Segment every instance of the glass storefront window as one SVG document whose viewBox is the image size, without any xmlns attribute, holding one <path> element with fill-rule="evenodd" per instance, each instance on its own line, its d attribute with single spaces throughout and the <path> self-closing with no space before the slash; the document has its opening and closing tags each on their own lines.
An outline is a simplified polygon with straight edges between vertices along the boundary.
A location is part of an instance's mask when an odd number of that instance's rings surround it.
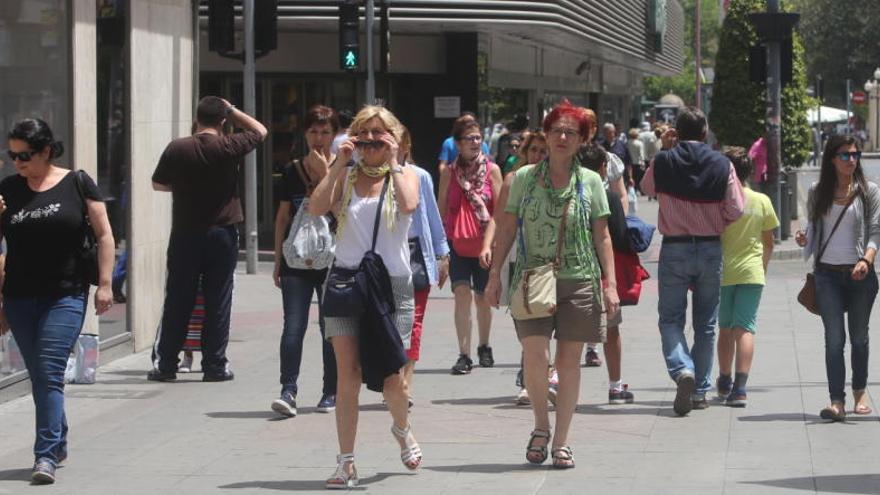
<svg viewBox="0 0 880 495">
<path fill-rule="evenodd" d="M 53 130 L 57 139 L 63 141 L 67 150 L 72 150 L 70 103 L 71 80 L 70 63 L 70 28 L 68 2 L 64 0 L 1 0 L 0 5 L 0 131 L 5 135 L 15 122 L 25 118 L 40 118 L 46 121 Z M 0 337 L 0 379 L 24 369 L 24 364 L 11 340 L 11 334 Z M 16 173 L 14 166 L 0 154 L 0 178 Z M 58 163 L 69 167 L 71 163 L 71 154 L 65 154 Z M 0 148 L 6 150 L 5 138 Z"/>
</svg>

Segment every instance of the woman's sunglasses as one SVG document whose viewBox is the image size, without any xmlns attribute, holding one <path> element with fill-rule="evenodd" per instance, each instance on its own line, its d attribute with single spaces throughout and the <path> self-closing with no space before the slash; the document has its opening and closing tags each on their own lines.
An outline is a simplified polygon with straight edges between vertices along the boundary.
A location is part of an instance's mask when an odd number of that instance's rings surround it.
<svg viewBox="0 0 880 495">
<path fill-rule="evenodd" d="M 7 154 L 12 161 L 16 161 L 17 160 L 23 162 L 29 162 L 33 156 L 37 152 L 30 151 L 15 152 L 11 150 L 7 150 Z"/>
<path fill-rule="evenodd" d="M 862 154 L 859 150 L 854 152 L 844 152 L 838 153 L 834 156 L 839 159 L 843 161 L 851 161 L 849 160 L 859 161 Z"/>
</svg>

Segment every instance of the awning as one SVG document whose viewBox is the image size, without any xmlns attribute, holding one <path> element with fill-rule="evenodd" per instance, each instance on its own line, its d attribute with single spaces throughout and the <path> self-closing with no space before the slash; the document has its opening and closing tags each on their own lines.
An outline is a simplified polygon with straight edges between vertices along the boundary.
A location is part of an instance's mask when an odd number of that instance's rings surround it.
<svg viewBox="0 0 880 495">
<path fill-rule="evenodd" d="M 841 109 L 825 106 L 821 106 L 821 118 L 823 123 L 828 122 L 846 122 L 848 117 L 846 109 Z M 807 118 L 809 123 L 812 124 L 818 121 L 817 108 L 813 107 L 808 109 Z"/>
</svg>

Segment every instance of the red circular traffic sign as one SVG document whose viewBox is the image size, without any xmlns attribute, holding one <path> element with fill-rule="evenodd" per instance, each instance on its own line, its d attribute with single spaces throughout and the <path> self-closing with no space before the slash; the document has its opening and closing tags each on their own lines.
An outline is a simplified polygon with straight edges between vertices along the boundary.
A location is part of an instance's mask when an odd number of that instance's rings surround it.
<svg viewBox="0 0 880 495">
<path fill-rule="evenodd" d="M 867 99 L 866 93 L 862 91 L 854 91 L 851 98 L 853 103 L 859 105 L 866 103 Z"/>
</svg>

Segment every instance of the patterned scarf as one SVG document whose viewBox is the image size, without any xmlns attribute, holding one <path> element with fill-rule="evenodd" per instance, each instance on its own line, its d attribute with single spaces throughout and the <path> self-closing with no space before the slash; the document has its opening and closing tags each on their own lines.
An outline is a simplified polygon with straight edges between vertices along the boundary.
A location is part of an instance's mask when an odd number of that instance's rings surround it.
<svg viewBox="0 0 880 495">
<path fill-rule="evenodd" d="M 517 216 L 524 217 L 526 203 L 535 200 L 537 194 L 546 194 L 549 202 L 560 209 L 571 199 L 569 215 L 574 219 L 575 228 L 566 228 L 566 237 L 570 239 L 570 234 L 574 235 L 574 247 L 578 266 L 585 267 L 589 275 L 592 288 L 599 305 L 603 308 L 603 298 L 601 280 L 601 271 L 596 251 L 591 239 L 592 233 L 589 198 L 584 195 L 580 162 L 576 157 L 571 164 L 571 178 L 567 187 L 561 190 L 554 189 L 550 180 L 549 163 L 545 160 L 534 166 L 533 170 L 525 176 L 524 193 Z M 522 273 L 526 268 L 527 261 L 524 255 L 524 249 L 518 250 L 513 282 L 510 286 L 510 295 L 520 282 Z M 539 179 L 542 183 L 543 191 L 537 191 Z M 561 238 L 556 242 L 564 242 Z"/>
<path fill-rule="evenodd" d="M 490 199 L 489 195 L 485 193 L 484 188 L 488 171 L 488 158 L 481 152 L 474 158 L 467 161 L 460 153 L 452 167 L 456 178 L 466 198 L 473 208 L 476 218 L 480 223 L 481 231 L 484 231 L 491 218 L 486 204 Z"/>
<path fill-rule="evenodd" d="M 337 241 L 341 238 L 345 226 L 352 197 L 352 192 L 359 173 L 373 178 L 384 177 L 390 173 L 390 166 L 386 164 L 378 167 L 369 167 L 361 161 L 349 171 L 343 193 L 342 202 L 342 207 L 338 218 L 337 237 Z M 386 225 L 389 231 L 394 229 L 397 212 L 397 205 L 395 197 L 393 180 L 389 180 L 388 189 L 385 195 L 384 205 L 380 205 L 384 210 L 386 221 Z"/>
</svg>

